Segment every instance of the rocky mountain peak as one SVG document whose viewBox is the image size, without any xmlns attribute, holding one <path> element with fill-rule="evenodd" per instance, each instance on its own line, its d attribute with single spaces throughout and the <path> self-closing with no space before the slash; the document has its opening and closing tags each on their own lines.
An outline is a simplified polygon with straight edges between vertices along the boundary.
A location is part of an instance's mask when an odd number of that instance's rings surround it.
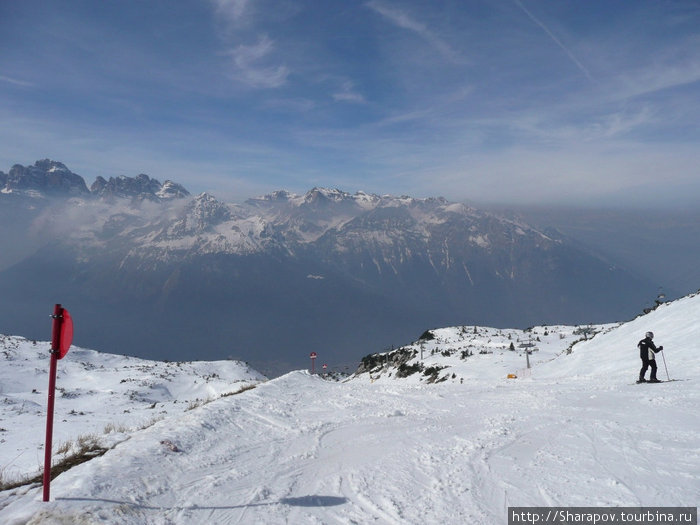
<svg viewBox="0 0 700 525">
<path fill-rule="evenodd" d="M 245 203 L 253 205 L 260 203 L 285 203 L 289 201 L 296 196 L 296 195 L 285 190 L 278 190 L 271 193 L 262 196 L 249 199 Z"/>
<path fill-rule="evenodd" d="M 173 199 L 182 198 L 189 196 L 190 194 L 183 186 L 170 180 L 166 180 L 161 187 L 156 193 L 159 198 L 165 200 Z"/>
<path fill-rule="evenodd" d="M 156 179 L 142 173 L 134 177 L 122 176 L 106 178 L 99 175 L 89 189 L 81 176 L 74 173 L 63 163 L 49 159 L 42 159 L 29 166 L 13 165 L 8 174 L 0 171 L 0 193 L 22 195 L 32 197 L 67 197 L 96 196 L 108 201 L 118 198 L 130 199 L 137 202 L 145 200 L 157 202 L 188 197 L 190 193 L 181 185 L 169 180 L 162 184 Z"/>
<path fill-rule="evenodd" d="M 50 196 L 62 195 L 71 196 L 88 195 L 89 191 L 82 177 L 72 172 L 62 163 L 48 159 L 38 160 L 33 166 L 24 166 L 17 164 L 13 166 L 5 177 L 0 177 L 0 182 L 4 181 L 4 191 L 8 193 L 15 192 L 37 192 Z"/>
<path fill-rule="evenodd" d="M 351 198 L 351 195 L 338 189 L 331 189 L 315 187 L 305 194 L 303 202 L 306 204 L 316 204 L 330 202 L 340 202 Z"/>
<path fill-rule="evenodd" d="M 162 199 L 168 199 L 184 197 L 190 195 L 185 188 L 178 184 L 168 181 L 162 185 L 157 179 L 152 178 L 145 174 L 140 174 L 135 177 L 120 176 L 116 177 L 111 177 L 107 180 L 100 176 L 97 177 L 90 190 L 93 194 L 104 199 L 125 198 L 129 199 L 158 201 Z"/>
<path fill-rule="evenodd" d="M 198 230 L 204 230 L 208 227 L 231 219 L 232 215 L 228 206 L 211 195 L 207 193 L 198 194 L 186 207 L 186 216 L 190 225 L 195 225 Z"/>
</svg>

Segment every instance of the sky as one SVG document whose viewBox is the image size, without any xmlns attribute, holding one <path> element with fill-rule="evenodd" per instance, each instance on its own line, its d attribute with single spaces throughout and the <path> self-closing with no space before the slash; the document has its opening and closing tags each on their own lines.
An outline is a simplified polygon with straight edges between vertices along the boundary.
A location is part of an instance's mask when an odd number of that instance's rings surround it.
<svg viewBox="0 0 700 525">
<path fill-rule="evenodd" d="M 42 158 L 58 159 L 91 184 L 96 177 L 144 174 L 181 183 L 194 193 L 206 191 L 234 201 L 280 189 L 302 193 L 315 186 L 475 202 L 660 207 L 694 207 L 700 199 L 700 4 L 696 1 L 629 0 L 433 0 L 323 0 L 100 0 L 8 0 L 0 2 L 0 170 L 7 172 L 13 164 L 29 165 Z"/>
</svg>

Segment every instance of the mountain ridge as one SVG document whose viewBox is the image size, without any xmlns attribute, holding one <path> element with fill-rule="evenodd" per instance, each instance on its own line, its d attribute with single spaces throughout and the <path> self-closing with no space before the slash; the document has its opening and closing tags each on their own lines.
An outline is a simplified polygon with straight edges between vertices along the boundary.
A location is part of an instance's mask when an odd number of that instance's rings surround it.
<svg viewBox="0 0 700 525">
<path fill-rule="evenodd" d="M 63 163 L 46 158 L 36 161 L 32 166 L 13 165 L 8 174 L 0 172 L 0 194 L 17 194 L 32 197 L 69 197 L 92 196 L 105 199 L 122 198 L 143 199 L 156 201 L 187 197 L 190 193 L 182 186 L 167 179 L 162 185 L 158 180 L 141 173 L 135 177 L 122 176 L 105 178 L 99 175 L 89 189 L 83 177 L 73 172 Z"/>
<path fill-rule="evenodd" d="M 125 347 L 138 356 L 161 359 L 166 351 L 181 359 L 203 344 L 212 358 L 231 355 L 253 362 L 268 375 L 275 375 L 267 365 L 276 361 L 290 363 L 303 358 L 310 348 L 330 348 L 336 362 L 353 362 L 360 348 L 372 344 L 383 346 L 408 341 L 429 326 L 469 324 L 522 327 L 537 324 L 576 324 L 628 318 L 639 312 L 644 301 L 655 294 L 656 287 L 572 245 L 563 236 L 440 197 L 416 198 L 316 187 L 301 195 L 281 190 L 237 204 L 221 202 L 208 192 L 193 196 L 179 191 L 176 198 L 151 198 L 165 186 L 146 176 L 101 180 L 89 195 L 42 199 L 40 194 L 22 195 L 19 201 L 4 193 L 4 202 L 22 202 L 27 216 L 17 230 L 41 232 L 41 239 L 12 266 L 0 271 L 0 288 L 9 300 L 0 307 L 0 328 L 32 336 L 39 326 L 29 318 L 45 304 L 61 301 L 86 317 L 85 343 L 113 351 Z M 188 321 L 184 322 L 171 315 L 175 309 Z M 129 330 L 115 328 L 128 322 Z"/>
</svg>

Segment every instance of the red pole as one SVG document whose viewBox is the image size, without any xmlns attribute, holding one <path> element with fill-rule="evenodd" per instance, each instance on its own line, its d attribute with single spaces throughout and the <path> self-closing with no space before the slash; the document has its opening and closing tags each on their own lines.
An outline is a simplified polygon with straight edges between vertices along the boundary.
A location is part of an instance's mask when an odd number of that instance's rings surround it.
<svg viewBox="0 0 700 525">
<path fill-rule="evenodd" d="M 57 363 L 60 344 L 60 339 L 61 327 L 63 320 L 63 309 L 60 304 L 56 304 L 54 310 L 52 328 L 52 339 L 50 355 L 50 365 L 48 395 L 47 417 L 45 451 L 45 457 L 43 479 L 43 501 L 48 502 L 50 498 L 50 492 L 52 448 L 52 439 L 54 408 L 56 376 L 57 372 Z"/>
</svg>

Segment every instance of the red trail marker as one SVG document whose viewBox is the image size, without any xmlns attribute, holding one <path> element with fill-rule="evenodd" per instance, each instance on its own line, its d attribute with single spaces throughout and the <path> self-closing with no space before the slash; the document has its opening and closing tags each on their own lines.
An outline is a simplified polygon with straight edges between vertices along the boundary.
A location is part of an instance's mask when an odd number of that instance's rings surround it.
<svg viewBox="0 0 700 525">
<path fill-rule="evenodd" d="M 62 308 L 60 304 L 55 304 L 52 327 L 52 335 L 49 378 L 46 434 L 44 472 L 43 477 L 43 501 L 48 502 L 50 497 L 52 442 L 55 390 L 58 359 L 65 357 L 71 345 L 73 336 L 73 322 L 68 310 Z"/>
</svg>

